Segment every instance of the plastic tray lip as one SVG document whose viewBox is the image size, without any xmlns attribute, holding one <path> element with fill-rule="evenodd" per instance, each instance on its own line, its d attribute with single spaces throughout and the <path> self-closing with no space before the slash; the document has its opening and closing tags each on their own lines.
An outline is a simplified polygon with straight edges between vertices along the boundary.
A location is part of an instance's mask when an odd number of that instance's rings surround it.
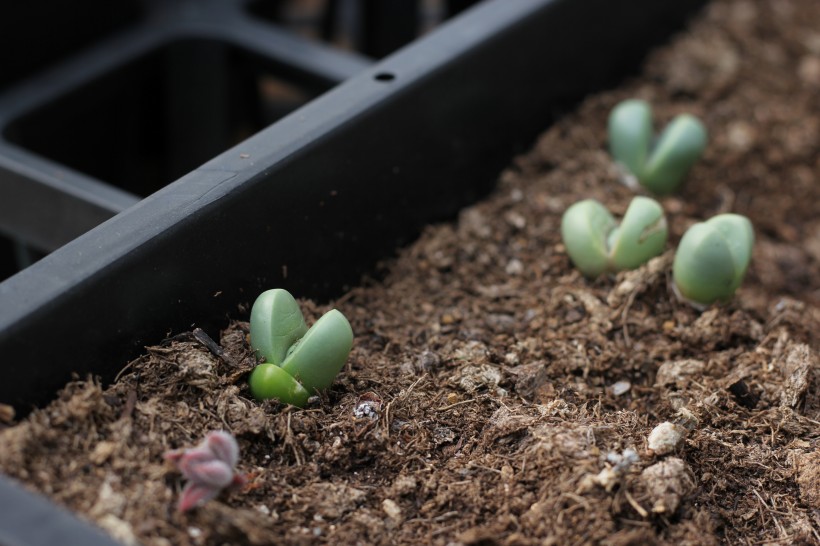
<svg viewBox="0 0 820 546">
<path fill-rule="evenodd" d="M 213 20 L 194 17 L 175 22 L 160 18 L 152 18 L 115 36 L 32 79 L 25 81 L 0 95 L 0 131 L 45 104 L 69 93 L 111 71 L 180 40 L 195 39 L 212 39 L 261 53 L 310 44 L 304 53 L 305 60 L 312 55 L 324 56 L 317 65 L 335 66 L 341 89 L 329 91 L 274 125 L 283 125 L 277 132 L 266 129 L 211 160 L 190 174 L 212 169 L 225 170 L 224 164 L 236 148 L 255 149 L 255 161 L 267 161 L 274 164 L 283 158 L 279 150 L 266 151 L 268 141 L 283 142 L 285 147 L 295 142 L 304 142 L 317 132 L 300 134 L 304 124 L 292 120 L 308 120 L 317 113 L 326 112 L 323 105 L 346 104 L 351 120 L 357 111 L 365 110 L 381 97 L 400 92 L 402 86 L 415 84 L 414 79 L 429 74 L 431 63 L 445 65 L 477 45 L 511 19 L 520 18 L 540 7 L 538 2 L 508 0 L 507 4 L 489 2 L 478 5 L 445 23 L 416 42 L 375 64 L 354 54 L 339 53 L 326 46 L 292 35 L 273 24 L 260 22 L 242 11 L 227 10 L 235 16 L 225 25 L 215 25 Z M 17 175 L 27 175 L 35 181 L 117 214 L 143 200 L 92 176 L 63 165 L 0 136 L 0 150 L 15 160 L 7 163 L 6 168 Z M 259 49 L 264 37 L 274 37 L 282 43 L 272 48 L 268 44 Z M 234 164 L 238 173 L 254 162 L 242 161 Z M 391 81 L 377 81 L 376 76 L 387 73 L 391 74 Z M 10 292 L 4 285 L 7 280 L 0 283 L 0 297 Z M 471 10 L 478 13 L 461 22 Z M 0 312 L 0 330 L 6 313 Z M 320 128 L 331 119 L 325 119 L 316 126 Z M 520 4 L 514 9 L 508 8 L 511 2 Z M 359 74 L 347 79 L 354 70 Z M 254 142 L 265 142 L 258 147 Z"/>
<path fill-rule="evenodd" d="M 252 136 L 74 240 L 37 263 L 0 283 L 0 298 L 4 302 L 0 317 L 0 337 L 20 326 L 30 313 L 47 309 L 58 298 L 87 282 L 92 282 L 101 267 L 127 258 L 129 254 L 173 226 L 185 221 L 196 208 L 202 210 L 231 192 L 238 191 L 264 181 L 263 172 L 306 150 L 336 126 L 354 122 L 359 115 L 402 93 L 405 88 L 418 85 L 431 73 L 442 69 L 503 28 L 542 6 L 555 4 L 558 0 L 547 0 L 543 3 L 505 0 L 511 3 L 492 2 L 478 6 L 470 18 L 463 14 L 406 48 L 377 63 Z M 392 81 L 380 81 L 375 77 L 383 72 L 395 75 Z M 38 286 L 36 292 L 26 288 L 33 280 Z M 64 272 L 58 279 L 52 276 L 54 269 Z M 481 24 L 474 23 L 472 19 L 480 19 Z M 515 3 L 518 9 L 508 8 Z"/>
<path fill-rule="evenodd" d="M 4 170 L 15 173 L 26 178 L 36 179 L 39 183 L 57 188 L 61 191 L 73 196 L 77 196 L 90 203 L 108 207 L 117 212 L 121 212 L 139 202 L 141 198 L 110 184 L 51 159 L 40 155 L 20 145 L 0 139 L 0 173 Z"/>
<path fill-rule="evenodd" d="M 0 174 L 6 191 L 14 195 L 14 201 L 7 198 L 0 200 L 0 225 L 15 233 L 24 234 L 25 240 L 43 250 L 54 251 L 77 237 L 78 231 L 85 232 L 94 226 L 88 224 L 97 220 L 103 220 L 138 203 L 140 198 L 118 187 L 109 184 L 11 143 L 0 139 Z M 64 219 L 57 214 L 60 204 L 70 200 L 79 205 L 83 213 L 63 224 Z M 25 203 L 36 203 L 35 199 L 40 199 L 39 208 L 36 217 L 31 217 L 26 209 Z M 38 224 L 46 214 L 53 214 L 57 217 L 45 227 Z"/>
<path fill-rule="evenodd" d="M 100 530 L 81 520 L 64 508 L 58 507 L 41 495 L 29 492 L 18 482 L 0 474 L 0 546 L 46 546 L 51 545 L 72 546 L 121 546 L 121 544 Z"/>
</svg>

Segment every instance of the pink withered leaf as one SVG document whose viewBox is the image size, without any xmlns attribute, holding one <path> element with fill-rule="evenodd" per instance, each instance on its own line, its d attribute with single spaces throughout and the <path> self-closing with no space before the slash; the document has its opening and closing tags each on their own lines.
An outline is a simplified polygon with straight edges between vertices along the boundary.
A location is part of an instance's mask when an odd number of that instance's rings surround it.
<svg viewBox="0 0 820 546">
<path fill-rule="evenodd" d="M 189 481 L 184 488 L 180 497 L 178 504 L 178 512 L 185 512 L 203 504 L 217 496 L 221 489 L 219 488 L 213 488 L 193 481 Z"/>
<path fill-rule="evenodd" d="M 213 431 L 208 434 L 205 439 L 205 443 L 212 453 L 219 459 L 231 467 L 233 467 L 238 463 L 239 457 L 239 450 L 237 442 L 232 435 L 223 431 Z"/>
<path fill-rule="evenodd" d="M 210 460 L 197 463 L 188 467 L 188 472 L 187 477 L 191 482 L 200 483 L 211 487 L 220 489 L 226 487 L 232 483 L 234 475 L 234 469 L 221 461 L 217 460 Z"/>
<path fill-rule="evenodd" d="M 222 489 L 234 485 L 244 484 L 244 478 L 235 472 L 234 468 L 239 458 L 238 444 L 233 436 L 223 431 L 211 431 L 200 444 L 193 448 L 178 449 L 165 453 L 164 458 L 173 463 L 188 481 L 179 500 L 178 509 L 183 512 L 200 505 L 217 496 Z"/>
</svg>

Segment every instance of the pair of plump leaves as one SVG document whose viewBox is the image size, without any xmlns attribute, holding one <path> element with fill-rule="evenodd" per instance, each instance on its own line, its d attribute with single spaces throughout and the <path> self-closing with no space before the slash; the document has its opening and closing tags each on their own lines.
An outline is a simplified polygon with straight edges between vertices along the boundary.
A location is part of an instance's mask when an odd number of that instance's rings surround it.
<svg viewBox="0 0 820 546">
<path fill-rule="evenodd" d="M 693 164 L 701 157 L 707 142 L 707 132 L 702 123 L 692 115 L 682 114 L 673 119 L 656 140 L 654 136 L 651 108 L 647 102 L 635 98 L 618 104 L 610 115 L 608 125 L 610 151 L 613 157 L 636 177 L 640 184 L 656 194 L 667 194 L 676 190 Z"/>
<path fill-rule="evenodd" d="M 695 224 L 686 231 L 679 244 L 673 265 L 673 277 L 676 289 L 681 296 L 698 307 L 730 299 L 742 282 L 750 262 L 754 240 L 754 234 L 751 222 L 744 216 L 736 214 L 721 214 L 701 223 Z"/>
<path fill-rule="evenodd" d="M 253 305 L 250 322 L 250 342 L 255 351 L 266 359 L 266 363 L 256 367 L 249 379 L 252 395 L 259 400 L 274 398 L 286 403 L 301 407 L 315 391 L 329 387 L 345 363 L 352 347 L 353 333 L 349 323 L 342 313 L 334 309 L 323 315 L 309 330 L 298 304 L 290 293 L 282 289 L 272 289 L 261 294 Z"/>
<path fill-rule="evenodd" d="M 569 207 L 562 217 L 561 228 L 562 239 L 569 255 L 576 267 L 587 277 L 594 278 L 603 273 L 634 269 L 663 251 L 668 237 L 667 223 L 661 205 L 654 200 L 646 197 L 638 196 L 632 200 L 620 224 L 602 204 L 593 199 L 583 200 Z"/>
</svg>

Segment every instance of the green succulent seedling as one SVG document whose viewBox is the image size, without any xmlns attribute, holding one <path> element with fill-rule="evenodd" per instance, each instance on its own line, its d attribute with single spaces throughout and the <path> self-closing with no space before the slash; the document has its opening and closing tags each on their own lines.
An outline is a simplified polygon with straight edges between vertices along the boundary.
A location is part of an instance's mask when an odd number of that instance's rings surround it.
<svg viewBox="0 0 820 546">
<path fill-rule="evenodd" d="M 275 398 L 291 405 L 302 407 L 315 391 L 329 387 L 345 363 L 352 347 L 353 333 L 349 323 L 342 313 L 334 309 L 323 315 L 312 327 L 308 329 L 298 304 L 291 294 L 282 289 L 274 289 L 261 293 L 252 307 L 250 323 L 250 340 L 252 348 L 267 361 L 257 366 L 252 373 L 249 380 L 252 395 L 259 400 Z"/>
<path fill-rule="evenodd" d="M 721 214 L 701 223 L 695 224 L 688 229 L 680 241 L 673 263 L 673 277 L 675 290 L 684 299 L 697 307 L 702 308 L 714 302 L 729 300 L 742 282 L 750 262 L 754 240 L 754 234 L 751 222 L 744 216 L 736 214 Z"/>
<path fill-rule="evenodd" d="M 656 194 L 667 194 L 676 190 L 693 164 L 701 157 L 707 142 L 707 133 L 703 124 L 694 116 L 687 114 L 678 115 L 670 122 L 656 140 L 653 134 L 652 110 L 645 100 L 631 99 L 619 103 L 610 114 L 608 125 L 610 151 L 615 160 L 621 164 L 635 176 L 639 183 Z"/>
<path fill-rule="evenodd" d="M 636 196 L 631 202 L 620 224 L 602 204 L 592 198 L 572 204 L 564 213 L 561 224 L 561 233 L 563 241 L 570 258 L 577 268 L 588 278 L 594 278 L 602 273 L 634 269 L 664 251 L 668 235 L 667 223 L 661 205 L 649 197 Z"/>
</svg>

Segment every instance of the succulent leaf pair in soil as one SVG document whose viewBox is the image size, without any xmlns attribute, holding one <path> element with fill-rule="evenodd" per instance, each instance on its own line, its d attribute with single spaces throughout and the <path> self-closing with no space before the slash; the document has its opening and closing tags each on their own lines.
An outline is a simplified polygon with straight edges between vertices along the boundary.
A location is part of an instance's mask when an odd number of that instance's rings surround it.
<svg viewBox="0 0 820 546">
<path fill-rule="evenodd" d="M 329 387 L 345 363 L 352 347 L 353 333 L 349 323 L 342 313 L 334 309 L 323 315 L 309 330 L 298 304 L 290 293 L 282 289 L 273 289 L 262 293 L 252 307 L 250 322 L 250 342 L 255 351 L 267 361 L 257 366 L 252 373 L 249 380 L 252 395 L 259 400 L 274 398 L 301 408 L 315 391 Z"/>
<path fill-rule="evenodd" d="M 212 431 L 207 434 L 205 438 L 197 447 L 169 451 L 163 457 L 174 464 L 187 480 L 178 504 L 178 511 L 184 512 L 201 505 L 217 496 L 224 489 L 232 486 L 241 485 L 245 482 L 245 478 L 233 470 L 239 459 L 239 448 L 234 436 L 224 431 Z"/>
<path fill-rule="evenodd" d="M 707 132 L 700 120 L 689 114 L 682 114 L 674 118 L 657 138 L 653 134 L 652 109 L 645 100 L 631 99 L 622 102 L 615 107 L 610 115 L 608 125 L 610 151 L 615 160 L 626 168 L 644 187 L 657 194 L 667 194 L 676 190 L 693 164 L 701 157 L 707 142 Z"/>
<path fill-rule="evenodd" d="M 569 255 L 576 267 L 588 278 L 594 278 L 603 273 L 634 269 L 663 252 L 668 236 L 667 224 L 661 205 L 651 198 L 637 196 L 631 202 L 620 225 L 606 207 L 594 199 L 587 199 L 576 203 L 568 208 L 562 217 L 561 228 L 562 239 Z"/>
<path fill-rule="evenodd" d="M 729 300 L 742 282 L 750 261 L 754 239 L 754 233 L 751 222 L 744 216 L 736 214 L 722 214 L 700 223 L 696 223 L 687 230 L 678 246 L 673 265 L 674 287 L 679 295 L 696 306 L 704 306 L 717 301 Z"/>
</svg>

